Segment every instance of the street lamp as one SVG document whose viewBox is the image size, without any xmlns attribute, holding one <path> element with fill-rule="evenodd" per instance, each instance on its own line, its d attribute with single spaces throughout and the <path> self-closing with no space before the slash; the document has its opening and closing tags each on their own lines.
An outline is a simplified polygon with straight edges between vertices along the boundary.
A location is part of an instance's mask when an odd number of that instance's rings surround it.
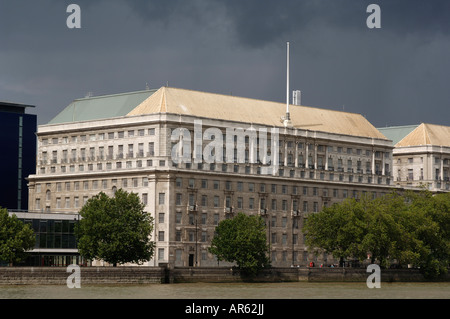
<svg viewBox="0 0 450 319">
<path fill-rule="evenodd" d="M 293 210 L 291 215 L 292 217 L 292 266 L 294 266 L 294 259 L 295 255 L 294 244 L 294 230 L 297 220 L 297 229 L 298 227 L 298 223 L 297 218 L 300 217 L 301 212 L 298 210 Z"/>
<path fill-rule="evenodd" d="M 266 226 L 268 223 L 269 228 L 268 233 L 268 239 L 269 245 L 268 250 L 269 248 L 268 254 L 269 252 L 269 257 L 270 259 L 271 245 L 271 223 L 268 219 L 268 213 L 266 208 L 261 208 L 259 212 L 260 216 L 262 216 L 264 217 L 266 221 Z"/>
</svg>

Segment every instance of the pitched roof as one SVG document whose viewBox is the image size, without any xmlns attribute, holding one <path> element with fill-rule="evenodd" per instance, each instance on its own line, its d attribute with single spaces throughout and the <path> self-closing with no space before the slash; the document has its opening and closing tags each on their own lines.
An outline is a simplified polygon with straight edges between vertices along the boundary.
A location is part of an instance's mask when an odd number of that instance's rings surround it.
<svg viewBox="0 0 450 319">
<path fill-rule="evenodd" d="M 224 120 L 258 124 L 270 126 L 283 126 L 280 120 L 285 114 L 286 105 L 282 103 L 240 97 L 167 87 L 162 87 L 156 92 L 127 114 L 129 116 L 136 116 L 157 113 L 166 113 L 187 115 Z M 360 114 L 337 111 L 311 107 L 292 105 L 290 111 L 292 125 L 297 128 L 341 134 L 374 138 L 387 140 L 385 136 Z"/>
<path fill-rule="evenodd" d="M 394 145 L 396 144 L 412 131 L 420 125 L 418 124 L 414 125 L 396 126 L 391 127 L 379 128 L 378 129 L 381 133 L 389 139 L 392 140 Z"/>
<path fill-rule="evenodd" d="M 445 126 L 432 124 L 428 124 L 422 123 L 406 136 L 395 145 L 397 147 L 415 146 L 426 145 L 445 146 L 450 147 L 450 126 Z"/>
<path fill-rule="evenodd" d="M 61 123 L 85 121 L 109 118 L 124 116 L 132 110 L 143 101 L 153 94 L 157 90 L 144 90 L 146 91 L 141 91 L 93 97 L 88 97 L 75 100 L 68 106 L 51 120 L 48 124 L 57 124 Z"/>
</svg>

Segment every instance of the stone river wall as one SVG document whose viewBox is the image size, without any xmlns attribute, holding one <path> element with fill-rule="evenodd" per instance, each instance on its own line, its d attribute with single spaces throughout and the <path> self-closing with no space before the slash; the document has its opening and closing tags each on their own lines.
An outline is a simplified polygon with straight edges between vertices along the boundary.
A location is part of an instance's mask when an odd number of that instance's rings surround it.
<svg viewBox="0 0 450 319">
<path fill-rule="evenodd" d="M 242 276 L 238 270 L 227 267 L 204 267 L 194 268 L 186 267 L 174 268 L 137 266 L 135 267 L 80 267 L 80 274 L 81 281 L 84 285 L 95 284 L 141 284 L 164 283 L 211 282 L 243 282 L 247 281 L 270 282 L 298 281 L 317 282 L 365 282 L 371 273 L 366 272 L 366 268 L 273 268 L 264 270 L 256 278 L 250 279 Z M 26 284 L 45 285 L 66 285 L 67 279 L 72 273 L 67 271 L 67 267 L 0 267 L 0 285 L 22 285 Z M 417 269 L 381 269 L 381 282 L 421 282 L 426 281 Z M 450 281 L 450 275 L 447 275 L 444 281 Z"/>
</svg>

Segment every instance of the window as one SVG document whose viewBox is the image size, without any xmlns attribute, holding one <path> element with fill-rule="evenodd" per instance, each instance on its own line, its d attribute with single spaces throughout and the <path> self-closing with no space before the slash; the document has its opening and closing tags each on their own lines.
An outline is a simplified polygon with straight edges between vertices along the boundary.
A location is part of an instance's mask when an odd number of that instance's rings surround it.
<svg viewBox="0 0 450 319">
<path fill-rule="evenodd" d="M 243 207 L 243 199 L 242 197 L 238 197 L 237 200 L 237 208 L 242 209 Z"/>
<path fill-rule="evenodd" d="M 149 147 L 148 150 L 148 156 L 154 156 L 154 142 L 149 142 L 148 147 Z"/>
<path fill-rule="evenodd" d="M 314 202 L 313 208 L 314 210 L 314 212 L 318 212 L 319 210 L 318 202 Z"/>
<path fill-rule="evenodd" d="M 164 260 L 164 248 L 159 248 L 158 251 L 158 260 Z"/>
<path fill-rule="evenodd" d="M 271 184 L 271 191 L 272 193 L 276 193 L 277 191 L 277 185 L 275 184 Z"/>
<path fill-rule="evenodd" d="M 158 241 L 164 241 L 164 235 L 165 235 L 164 231 L 159 231 L 158 234 Z"/>
<path fill-rule="evenodd" d="M 272 199 L 271 208 L 273 210 L 277 210 L 277 201 L 276 199 Z"/>
<path fill-rule="evenodd" d="M 181 193 L 177 193 L 176 196 L 176 205 L 178 206 L 182 205 L 182 195 Z"/>
<path fill-rule="evenodd" d="M 216 213 L 213 215 L 214 221 L 214 225 L 218 225 L 219 221 L 219 215 L 220 214 Z"/>
<path fill-rule="evenodd" d="M 175 217 L 176 218 L 175 221 L 177 224 L 181 223 L 182 217 L 182 213 L 180 212 L 176 212 Z"/>
<path fill-rule="evenodd" d="M 413 169 L 408 169 L 408 179 L 409 181 L 413 181 L 414 179 Z"/>
<path fill-rule="evenodd" d="M 165 193 L 159 193 L 159 205 L 164 205 L 165 203 Z"/>
<path fill-rule="evenodd" d="M 282 200 L 282 209 L 283 211 L 287 211 L 287 200 Z"/>
<path fill-rule="evenodd" d="M 276 227 L 277 225 L 277 218 L 276 216 L 272 216 L 271 219 L 271 225 L 272 227 Z"/>
<path fill-rule="evenodd" d="M 148 201 L 148 194 L 144 193 L 143 195 L 142 193 L 142 201 L 144 205 L 147 205 Z"/>
<path fill-rule="evenodd" d="M 188 200 L 189 206 L 194 206 L 196 204 L 195 201 L 195 197 L 193 193 L 190 193 L 188 197 Z"/>
<path fill-rule="evenodd" d="M 285 245 L 287 244 L 287 234 L 282 234 L 282 244 Z M 283 251 L 283 260 L 286 261 L 286 251 Z"/>
<path fill-rule="evenodd" d="M 219 207 L 219 199 L 220 201 L 219 196 L 214 196 L 214 200 L 213 204 L 215 208 Z"/>
</svg>

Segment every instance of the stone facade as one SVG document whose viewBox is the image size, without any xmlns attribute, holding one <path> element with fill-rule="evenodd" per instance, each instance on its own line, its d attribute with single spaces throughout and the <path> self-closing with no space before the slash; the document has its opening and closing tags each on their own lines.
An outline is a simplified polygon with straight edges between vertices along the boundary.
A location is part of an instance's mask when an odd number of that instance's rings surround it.
<svg viewBox="0 0 450 319">
<path fill-rule="evenodd" d="M 266 219 L 268 240 L 271 252 L 270 257 L 274 266 L 306 265 L 313 259 L 317 263 L 330 264 L 336 262 L 329 256 L 315 256 L 306 250 L 301 228 L 308 215 L 349 197 L 358 197 L 365 193 L 377 198 L 389 192 L 392 185 L 392 147 L 390 141 L 386 140 L 282 127 L 278 134 L 279 166 L 269 174 L 261 172 L 264 167 L 260 162 L 252 163 L 250 156 L 252 147 L 250 138 L 244 137 L 245 149 L 243 162 L 207 163 L 173 163 L 172 150 L 178 150 L 180 139 L 171 139 L 175 129 L 183 127 L 191 134 L 192 154 L 196 152 L 194 137 L 195 123 L 199 118 L 187 115 L 159 114 L 40 126 L 38 132 L 38 151 L 37 174 L 29 176 L 29 210 L 64 213 L 76 213 L 89 198 L 102 191 L 111 196 L 119 187 L 138 194 L 155 219 L 153 239 L 157 243 L 155 256 L 147 265 L 155 266 L 161 263 L 177 266 L 226 266 L 223 262 L 218 263 L 208 250 L 216 225 L 222 220 L 242 211 L 248 214 L 259 214 Z M 209 128 L 216 128 L 225 135 L 227 128 L 259 129 L 263 126 L 213 119 L 202 119 L 202 135 Z M 202 140 L 203 149 L 211 142 Z"/>
<path fill-rule="evenodd" d="M 399 147 L 394 149 L 393 173 L 395 184 L 403 188 L 417 188 L 423 185 L 432 192 L 446 191 L 450 191 L 450 147 L 426 145 L 419 146 Z"/>
</svg>

